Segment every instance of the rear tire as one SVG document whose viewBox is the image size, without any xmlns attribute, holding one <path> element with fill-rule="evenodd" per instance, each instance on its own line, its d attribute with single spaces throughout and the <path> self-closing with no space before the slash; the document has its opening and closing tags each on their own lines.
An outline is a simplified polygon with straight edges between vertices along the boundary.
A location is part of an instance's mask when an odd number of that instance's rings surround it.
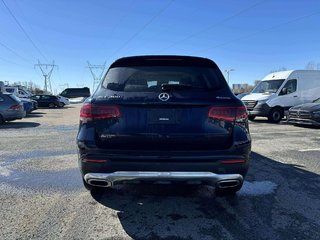
<svg viewBox="0 0 320 240">
<path fill-rule="evenodd" d="M 2 115 L 0 115 L 0 125 L 4 124 L 5 122 L 4 117 L 3 119 Z"/>
<path fill-rule="evenodd" d="M 279 123 L 283 117 L 283 112 L 281 108 L 275 108 L 271 110 L 268 117 L 268 121 L 272 123 Z"/>
<path fill-rule="evenodd" d="M 55 106 L 55 104 L 53 103 L 49 103 L 48 107 L 49 105 L 49 108 L 54 108 Z"/>
<path fill-rule="evenodd" d="M 249 118 L 248 119 L 251 121 L 252 121 L 257 117 L 252 115 L 251 115 L 247 117 Z"/>
</svg>

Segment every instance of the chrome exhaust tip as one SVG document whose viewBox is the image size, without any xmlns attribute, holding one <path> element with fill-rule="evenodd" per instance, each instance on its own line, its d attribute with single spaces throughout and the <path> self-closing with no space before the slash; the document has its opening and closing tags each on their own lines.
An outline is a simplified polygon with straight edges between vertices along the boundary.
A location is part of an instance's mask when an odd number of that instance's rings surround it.
<svg viewBox="0 0 320 240">
<path fill-rule="evenodd" d="M 93 186 L 102 187 L 111 187 L 112 185 L 112 183 L 108 181 L 99 179 L 89 179 L 88 178 L 87 183 Z"/>
<path fill-rule="evenodd" d="M 217 182 L 216 186 L 219 188 L 223 189 L 228 188 L 236 187 L 240 185 L 242 183 L 238 180 L 224 180 Z"/>
</svg>

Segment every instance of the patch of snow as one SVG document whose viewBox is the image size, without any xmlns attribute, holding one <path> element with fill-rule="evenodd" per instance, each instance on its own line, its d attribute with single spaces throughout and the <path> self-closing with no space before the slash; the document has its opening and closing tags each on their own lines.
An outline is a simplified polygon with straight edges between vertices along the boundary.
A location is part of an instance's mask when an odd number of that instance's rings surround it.
<svg viewBox="0 0 320 240">
<path fill-rule="evenodd" d="M 9 170 L 5 167 L 0 166 L 0 176 L 2 176 L 6 177 L 10 176 L 12 171 Z"/>
<path fill-rule="evenodd" d="M 272 194 L 276 189 L 278 185 L 270 181 L 257 181 L 251 182 L 245 181 L 240 191 L 239 192 L 240 195 L 246 195 L 255 196 Z"/>
</svg>

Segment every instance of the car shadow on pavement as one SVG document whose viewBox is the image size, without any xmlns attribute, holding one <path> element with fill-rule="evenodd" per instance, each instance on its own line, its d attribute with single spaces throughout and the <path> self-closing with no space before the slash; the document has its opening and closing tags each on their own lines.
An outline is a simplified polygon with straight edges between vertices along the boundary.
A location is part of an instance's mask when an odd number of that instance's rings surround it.
<svg viewBox="0 0 320 240">
<path fill-rule="evenodd" d="M 75 106 L 67 105 L 66 105 L 62 108 L 60 109 L 68 109 L 75 108 Z"/>
<path fill-rule="evenodd" d="M 295 127 L 303 129 L 320 129 L 320 126 L 308 125 L 294 125 Z"/>
<path fill-rule="evenodd" d="M 320 195 L 319 191 L 320 181 L 319 175 L 304 170 L 299 166 L 282 163 L 253 152 L 251 156 L 251 166 L 243 187 L 235 196 L 223 197 L 215 196 L 214 187 L 204 186 L 174 185 L 120 185 L 104 191 L 91 191 L 92 198 L 104 206 L 115 210 L 123 228 L 129 236 L 135 239 L 320 239 L 318 230 L 320 226 Z"/>
<path fill-rule="evenodd" d="M 43 112 L 34 112 L 34 111 L 28 114 L 33 115 L 39 115 L 37 114 L 41 115 L 39 114 L 44 115 L 47 113 Z"/>
<path fill-rule="evenodd" d="M 30 113 L 26 115 L 25 118 L 36 118 L 43 117 L 43 115 L 41 114 L 30 114 Z"/>
<path fill-rule="evenodd" d="M 4 124 L 0 125 L 0 129 L 13 129 L 28 128 L 32 128 L 37 127 L 41 124 L 40 123 L 30 122 L 7 122 Z"/>
</svg>

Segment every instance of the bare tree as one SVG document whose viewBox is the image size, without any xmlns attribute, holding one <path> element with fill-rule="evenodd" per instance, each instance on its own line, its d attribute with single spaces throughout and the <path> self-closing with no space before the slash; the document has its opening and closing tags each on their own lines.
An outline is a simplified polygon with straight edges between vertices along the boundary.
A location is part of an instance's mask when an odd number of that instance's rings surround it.
<svg viewBox="0 0 320 240">
<path fill-rule="evenodd" d="M 269 72 L 272 73 L 281 71 L 285 71 L 289 70 L 285 67 L 279 67 L 278 69 L 272 70 Z"/>
<path fill-rule="evenodd" d="M 305 67 L 306 70 L 316 70 L 317 68 L 317 64 L 313 61 L 309 61 Z"/>
</svg>

